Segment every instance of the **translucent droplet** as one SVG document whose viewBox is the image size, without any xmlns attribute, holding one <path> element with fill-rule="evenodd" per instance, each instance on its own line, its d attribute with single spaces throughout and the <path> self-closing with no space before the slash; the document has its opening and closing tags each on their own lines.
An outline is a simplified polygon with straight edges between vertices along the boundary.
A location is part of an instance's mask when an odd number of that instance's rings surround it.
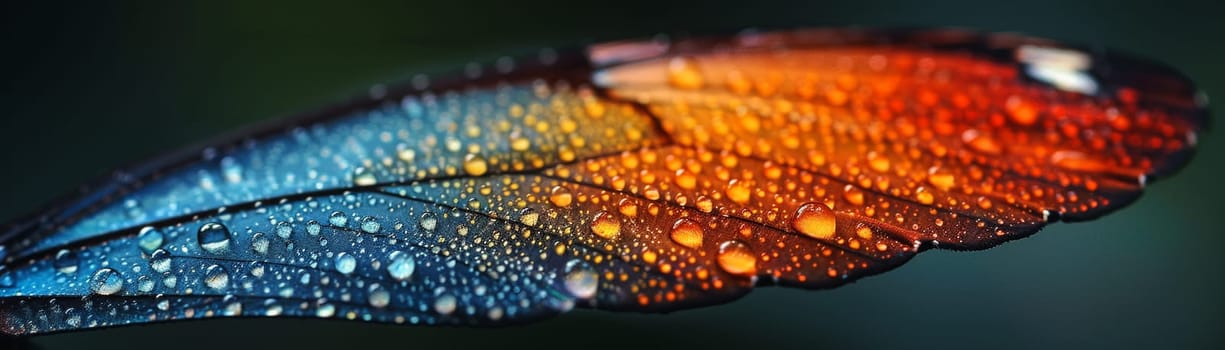
<svg viewBox="0 0 1225 350">
<path fill-rule="evenodd" d="M 525 225 L 530 227 L 534 227 L 538 224 L 539 220 L 540 214 L 530 208 L 526 208 L 522 213 L 519 218 L 519 222 Z"/>
<path fill-rule="evenodd" d="M 435 311 L 442 315 L 448 315 L 452 313 L 456 309 L 457 305 L 457 300 L 455 296 L 448 294 L 443 294 L 438 296 L 433 305 Z"/>
<path fill-rule="evenodd" d="M 616 217 L 606 212 L 601 212 L 596 215 L 590 226 L 593 233 L 597 236 L 604 239 L 614 239 L 619 235 L 621 223 Z"/>
<path fill-rule="evenodd" d="M 318 236 L 321 232 L 321 225 L 318 221 L 312 220 L 306 224 L 306 231 L 309 235 L 314 236 Z"/>
<path fill-rule="evenodd" d="M 329 318 L 335 315 L 336 310 L 334 305 L 330 304 L 322 304 L 317 308 L 316 312 L 316 316 L 322 318 Z"/>
<path fill-rule="evenodd" d="M 206 286 L 212 289 L 219 290 L 227 288 L 229 284 L 230 277 L 227 271 L 220 265 L 212 265 L 205 269 L 204 280 Z"/>
<path fill-rule="evenodd" d="M 599 281 L 599 276 L 589 264 L 582 260 L 578 259 L 573 259 L 567 263 L 564 284 L 567 291 L 577 298 L 582 299 L 588 299 L 594 296 L 597 292 Z"/>
<path fill-rule="evenodd" d="M 792 224 L 793 228 L 799 232 L 814 238 L 821 239 L 829 239 L 833 237 L 836 231 L 836 216 L 830 208 L 822 203 L 809 202 L 802 205 L 796 211 Z"/>
<path fill-rule="evenodd" d="M 752 190 L 747 183 L 737 180 L 730 180 L 726 192 L 727 198 L 736 203 L 745 204 L 751 199 Z"/>
<path fill-rule="evenodd" d="M 372 284 L 368 290 L 368 301 L 371 306 L 378 308 L 386 307 L 390 302 L 390 294 L 388 290 L 377 284 Z"/>
<path fill-rule="evenodd" d="M 165 273 L 171 270 L 171 258 L 169 252 L 163 249 L 158 249 L 151 254 L 150 261 L 150 265 L 155 272 Z"/>
<path fill-rule="evenodd" d="M 667 76 L 669 84 L 679 89 L 697 89 L 702 87 L 704 82 L 703 77 L 697 66 L 696 62 L 690 58 L 680 57 L 675 57 L 669 62 Z"/>
<path fill-rule="evenodd" d="M 122 278 L 118 272 L 111 268 L 102 268 L 95 272 L 90 279 L 90 288 L 93 293 L 101 295 L 112 295 L 121 291 L 124 283 Z"/>
<path fill-rule="evenodd" d="M 347 225 L 348 218 L 345 213 L 339 211 L 335 211 L 329 215 L 329 223 L 333 226 L 339 227 L 343 227 Z"/>
<path fill-rule="evenodd" d="M 360 226 L 361 230 L 370 233 L 377 233 L 381 229 L 381 225 L 374 216 L 365 216 L 361 221 Z"/>
<path fill-rule="evenodd" d="M 197 237 L 200 246 L 206 251 L 210 253 L 223 253 L 228 251 L 231 240 L 231 234 L 228 228 L 219 223 L 206 223 L 199 228 Z"/>
<path fill-rule="evenodd" d="M 437 224 L 437 219 L 435 215 L 431 212 L 426 212 L 421 215 L 419 220 L 419 224 L 422 229 L 429 233 L 433 232 L 436 228 Z"/>
<path fill-rule="evenodd" d="M 339 252 L 336 257 L 334 262 L 335 266 L 335 269 L 339 272 L 346 275 L 353 273 L 355 269 L 357 264 L 356 260 L 353 256 L 349 254 L 344 252 Z"/>
<path fill-rule="evenodd" d="M 414 271 L 415 267 L 415 260 L 409 255 L 401 251 L 394 251 L 389 254 L 389 262 L 387 266 L 387 271 L 391 277 L 399 281 L 403 281 L 409 279 Z"/>
<path fill-rule="evenodd" d="M 700 224 L 692 220 L 685 218 L 676 220 L 670 233 L 671 240 L 682 246 L 692 249 L 697 249 L 701 247 L 704 236 L 704 231 Z"/>
<path fill-rule="evenodd" d="M 275 231 L 278 236 L 284 239 L 289 239 L 292 233 L 292 225 L 287 222 L 281 222 L 276 225 Z"/>
<path fill-rule="evenodd" d="M 488 163 L 482 156 L 475 154 L 469 154 L 464 158 L 463 167 L 464 171 L 469 175 L 474 176 L 483 176 L 488 170 Z"/>
<path fill-rule="evenodd" d="M 137 281 L 137 290 L 143 293 L 148 293 L 152 291 L 156 286 L 156 282 L 151 278 L 147 276 L 140 276 Z"/>
<path fill-rule="evenodd" d="M 550 202 L 554 205 L 558 207 L 566 207 L 570 205 L 573 199 L 572 194 L 565 188 L 561 186 L 555 186 L 551 191 L 549 198 Z"/>
<path fill-rule="evenodd" d="M 731 274 L 741 276 L 752 276 L 756 274 L 756 258 L 751 248 L 747 245 L 739 241 L 733 240 L 724 242 L 720 245 L 717 260 L 720 267 L 725 271 Z"/>
<path fill-rule="evenodd" d="M 361 186 L 369 186 L 377 184 L 378 181 L 372 170 L 362 167 L 358 167 L 354 170 L 353 177 L 353 181 L 354 185 Z"/>
<path fill-rule="evenodd" d="M 146 226 L 140 230 L 137 239 L 138 246 L 147 253 L 150 253 L 160 248 L 164 241 L 164 236 L 160 231 L 151 226 Z"/>
<path fill-rule="evenodd" d="M 60 249 L 55 256 L 53 264 L 56 270 L 62 273 L 74 273 L 78 270 L 79 260 L 76 253 L 67 249 Z"/>
<path fill-rule="evenodd" d="M 251 247 L 252 251 L 258 254 L 263 255 L 267 254 L 269 250 L 271 243 L 270 239 L 263 232 L 257 232 L 252 235 L 251 242 Z"/>
</svg>

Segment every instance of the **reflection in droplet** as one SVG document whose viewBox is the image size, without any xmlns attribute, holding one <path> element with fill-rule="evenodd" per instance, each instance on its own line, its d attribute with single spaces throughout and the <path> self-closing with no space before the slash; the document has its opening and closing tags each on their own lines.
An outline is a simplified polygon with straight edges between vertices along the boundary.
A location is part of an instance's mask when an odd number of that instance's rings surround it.
<svg viewBox="0 0 1225 350">
<path fill-rule="evenodd" d="M 391 277 L 399 281 L 403 281 L 409 279 L 414 271 L 415 267 L 415 262 L 413 258 L 406 253 L 399 251 L 394 251 L 388 256 L 389 262 L 387 265 L 387 271 Z"/>
<path fill-rule="evenodd" d="M 567 263 L 564 284 L 567 290 L 578 299 L 588 299 L 594 296 L 597 291 L 599 282 L 599 277 L 592 267 L 584 261 L 579 259 L 573 259 Z"/>
<path fill-rule="evenodd" d="M 205 285 L 210 288 L 218 290 L 223 289 L 228 287 L 230 278 L 228 273 L 221 265 L 212 265 L 205 270 L 204 279 Z"/>
<path fill-rule="evenodd" d="M 93 293 L 101 295 L 112 295 L 121 291 L 124 283 L 122 278 L 118 272 L 111 268 L 102 268 L 95 272 L 90 279 L 90 288 Z"/>
<path fill-rule="evenodd" d="M 724 242 L 720 245 L 717 260 L 720 267 L 725 271 L 731 274 L 741 276 L 752 276 L 756 274 L 756 258 L 754 253 L 749 246 L 739 241 L 733 240 Z"/>
<path fill-rule="evenodd" d="M 206 223 L 199 228 L 197 238 L 200 246 L 206 251 L 210 253 L 222 253 L 228 250 L 231 240 L 231 234 L 228 228 L 219 223 Z"/>
<path fill-rule="evenodd" d="M 164 236 L 160 231 L 151 226 L 146 226 L 141 229 L 137 237 L 137 243 L 140 248 L 147 253 L 151 253 L 161 247 L 164 242 Z"/>
<path fill-rule="evenodd" d="M 347 275 L 353 273 L 356 268 L 356 260 L 353 256 L 349 254 L 344 252 L 339 252 L 336 257 L 334 262 L 335 266 L 335 269 L 342 274 Z"/>
</svg>

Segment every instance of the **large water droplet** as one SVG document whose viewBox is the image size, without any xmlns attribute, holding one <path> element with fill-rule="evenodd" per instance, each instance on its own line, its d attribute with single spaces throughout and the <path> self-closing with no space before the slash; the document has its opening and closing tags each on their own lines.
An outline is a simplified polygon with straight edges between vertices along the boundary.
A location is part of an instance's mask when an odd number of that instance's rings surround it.
<svg viewBox="0 0 1225 350">
<path fill-rule="evenodd" d="M 597 236 L 604 239 L 614 239 L 619 235 L 621 223 L 616 217 L 606 212 L 601 212 L 596 215 L 590 226 L 593 233 Z"/>
<path fill-rule="evenodd" d="M 147 253 L 151 253 L 156 250 L 159 249 L 164 242 L 164 235 L 157 229 L 151 226 L 146 226 L 140 230 L 137 239 L 138 246 Z"/>
<path fill-rule="evenodd" d="M 377 184 L 378 180 L 374 174 L 373 171 L 364 167 L 358 167 L 354 170 L 353 177 L 353 183 L 358 186 L 369 186 Z"/>
<path fill-rule="evenodd" d="M 312 220 L 306 224 L 306 231 L 309 235 L 314 236 L 318 236 L 321 232 L 321 225 L 318 221 Z"/>
<path fill-rule="evenodd" d="M 381 225 L 374 216 L 365 216 L 361 221 L 360 226 L 361 230 L 370 233 L 377 233 L 381 229 Z"/>
<path fill-rule="evenodd" d="M 482 156 L 475 154 L 469 154 L 464 157 L 463 168 L 468 175 L 475 176 L 483 176 L 488 170 L 488 163 Z"/>
<path fill-rule="evenodd" d="M 251 247 L 252 251 L 258 254 L 263 255 L 267 254 L 269 250 L 271 243 L 270 239 L 263 232 L 257 232 L 252 235 L 251 242 Z"/>
<path fill-rule="evenodd" d="M 330 304 L 323 304 L 319 305 L 316 311 L 316 316 L 322 318 L 329 318 L 335 315 L 336 310 L 334 305 Z"/>
<path fill-rule="evenodd" d="M 704 236 L 704 230 L 701 225 L 694 221 L 683 217 L 675 222 L 670 233 L 671 239 L 678 244 L 691 249 L 696 249 L 701 247 Z"/>
<path fill-rule="evenodd" d="M 573 259 L 567 263 L 564 284 L 567 290 L 578 299 L 588 299 L 594 296 L 598 290 L 599 280 L 599 276 L 589 264 L 582 260 L 578 259 Z"/>
<path fill-rule="evenodd" d="M 535 227 L 539 222 L 540 214 L 534 210 L 530 208 L 525 208 L 521 214 L 519 218 L 519 222 L 527 226 L 531 227 Z"/>
<path fill-rule="evenodd" d="M 717 260 L 720 267 L 725 271 L 731 274 L 741 276 L 752 276 L 756 274 L 756 258 L 754 253 L 749 246 L 739 241 L 733 240 L 724 242 L 720 245 Z"/>
<path fill-rule="evenodd" d="M 388 290 L 377 284 L 372 284 L 368 290 L 368 301 L 371 306 L 378 308 L 386 307 L 390 302 L 390 294 Z"/>
<path fill-rule="evenodd" d="M 220 265 L 212 265 L 207 268 L 204 275 L 204 281 L 206 286 L 212 289 L 219 290 L 227 288 L 230 280 L 228 272 Z"/>
<path fill-rule="evenodd" d="M 693 59 L 682 57 L 675 57 L 669 62 L 668 67 L 667 76 L 669 84 L 679 89 L 697 89 L 703 86 L 704 80 L 702 75 L 697 66 L 697 64 Z"/>
<path fill-rule="evenodd" d="M 456 309 L 457 305 L 457 301 L 456 297 L 450 294 L 443 294 L 438 296 L 433 305 L 435 311 L 443 315 L 448 315 L 452 313 Z"/>
<path fill-rule="evenodd" d="M 406 253 L 399 251 L 394 251 L 389 254 L 389 262 L 387 266 L 387 271 L 391 277 L 399 281 L 403 281 L 410 278 L 415 268 L 415 262 L 413 258 Z"/>
<path fill-rule="evenodd" d="M 829 207 L 822 203 L 809 202 L 802 205 L 797 209 L 792 224 L 793 228 L 799 232 L 814 238 L 821 239 L 829 239 L 833 237 L 836 231 L 836 217 L 833 211 Z"/>
<path fill-rule="evenodd" d="M 353 256 L 349 254 L 344 252 L 339 252 L 336 257 L 334 262 L 335 266 L 335 269 L 339 272 L 346 275 L 353 273 L 356 267 L 356 260 Z"/>
<path fill-rule="evenodd" d="M 554 205 L 558 207 L 566 207 L 570 205 L 573 199 L 572 194 L 565 188 L 561 186 L 555 186 L 551 191 L 549 198 L 550 202 Z"/>
<path fill-rule="evenodd" d="M 421 215 L 421 217 L 419 221 L 420 227 L 428 233 L 433 232 L 437 225 L 437 219 L 435 215 L 431 212 L 426 212 Z"/>
<path fill-rule="evenodd" d="M 231 240 L 231 234 L 228 228 L 219 223 L 206 223 L 199 228 L 197 237 L 200 246 L 206 251 L 210 253 L 223 253 L 228 251 Z"/>
<path fill-rule="evenodd" d="M 118 272 L 111 268 L 102 268 L 95 272 L 90 279 L 89 285 L 92 292 L 101 295 L 111 295 L 121 291 L 124 283 L 122 278 Z"/>
<path fill-rule="evenodd" d="M 335 211 L 329 215 L 329 222 L 332 226 L 343 227 L 347 225 L 348 219 L 345 213 L 339 211 Z"/>
<path fill-rule="evenodd" d="M 291 224 L 287 222 L 281 222 L 276 225 L 275 231 L 278 236 L 284 239 L 289 239 L 292 233 L 293 229 Z"/>
<path fill-rule="evenodd" d="M 58 272 L 65 273 L 74 273 L 78 270 L 79 260 L 76 253 L 67 249 L 63 249 L 58 251 L 54 258 L 53 265 Z"/>
<path fill-rule="evenodd" d="M 150 261 L 150 265 L 155 272 L 166 273 L 171 269 L 171 260 L 170 253 L 163 249 L 158 249 L 151 254 Z"/>
</svg>

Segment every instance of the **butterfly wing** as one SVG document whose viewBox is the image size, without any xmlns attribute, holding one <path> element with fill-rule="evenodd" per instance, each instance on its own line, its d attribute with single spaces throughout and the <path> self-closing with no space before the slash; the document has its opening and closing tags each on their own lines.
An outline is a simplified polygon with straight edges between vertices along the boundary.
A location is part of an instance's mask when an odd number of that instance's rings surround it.
<svg viewBox="0 0 1225 350">
<path fill-rule="evenodd" d="M 1056 219 L 1090 219 L 1135 200 L 1147 179 L 1171 172 L 1186 161 L 1206 114 L 1188 81 L 1169 69 L 1109 53 L 1084 51 L 1034 39 L 942 31 L 802 30 L 705 39 L 612 43 L 505 65 L 492 74 L 469 69 L 467 78 L 382 90 L 355 102 L 118 172 L 90 189 L 13 223 L 3 234 L 4 269 L 0 278 L 0 323 L 7 334 L 32 334 L 156 321 L 231 316 L 316 317 L 413 324 L 497 324 L 535 320 L 578 306 L 614 310 L 665 311 L 731 301 L 762 283 L 825 289 L 890 269 L 926 248 L 981 249 L 1028 235 Z"/>
</svg>

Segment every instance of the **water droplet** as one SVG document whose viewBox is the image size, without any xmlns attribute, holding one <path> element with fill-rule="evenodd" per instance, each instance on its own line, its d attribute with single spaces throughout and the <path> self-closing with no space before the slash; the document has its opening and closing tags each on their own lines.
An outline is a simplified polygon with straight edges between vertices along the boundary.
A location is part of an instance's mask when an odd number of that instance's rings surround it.
<svg viewBox="0 0 1225 350">
<path fill-rule="evenodd" d="M 228 228 L 219 223 L 206 223 L 199 228 L 197 237 L 200 246 L 206 251 L 210 253 L 223 253 L 228 250 L 231 240 L 231 234 Z"/>
<path fill-rule="evenodd" d="M 674 224 L 670 234 L 671 239 L 682 246 L 693 249 L 701 248 L 703 239 L 704 231 L 700 224 L 692 220 L 685 218 L 677 220 Z"/>
<path fill-rule="evenodd" d="M 381 225 L 374 216 L 366 216 L 361 220 L 360 229 L 368 233 L 377 233 L 381 229 Z"/>
<path fill-rule="evenodd" d="M 164 236 L 160 231 L 151 226 L 146 226 L 140 230 L 137 239 L 138 246 L 147 253 L 150 253 L 160 248 L 164 241 Z"/>
<path fill-rule="evenodd" d="M 57 271 L 68 274 L 69 273 L 74 273 L 78 270 L 79 260 L 76 253 L 67 249 L 63 249 L 58 251 L 54 258 L 53 265 Z"/>
<path fill-rule="evenodd" d="M 368 301 L 372 307 L 382 308 L 389 305 L 391 296 L 388 290 L 377 284 L 372 284 L 368 290 Z"/>
<path fill-rule="evenodd" d="M 436 215 L 431 212 L 426 212 L 422 214 L 419 220 L 420 227 L 428 233 L 432 233 L 436 229 L 437 225 L 437 220 Z"/>
<path fill-rule="evenodd" d="M 822 203 L 809 202 L 802 205 L 796 212 L 792 223 L 795 230 L 811 237 L 824 240 L 832 238 L 836 231 L 836 215 L 829 207 Z"/>
<path fill-rule="evenodd" d="M 156 285 L 156 282 L 151 278 L 147 276 L 140 276 L 137 281 L 137 290 L 143 293 L 147 293 L 152 291 Z"/>
<path fill-rule="evenodd" d="M 211 289 L 220 290 L 228 287 L 230 278 L 228 273 L 221 265 L 212 265 L 205 270 L 204 279 L 205 285 Z"/>
<path fill-rule="evenodd" d="M 252 251 L 258 254 L 263 255 L 267 254 L 270 246 L 271 242 L 267 236 L 263 232 L 258 232 L 253 234 L 251 244 Z"/>
<path fill-rule="evenodd" d="M 527 226 L 531 227 L 535 227 L 538 223 L 540 214 L 530 208 L 525 208 L 519 218 L 520 223 Z"/>
<path fill-rule="evenodd" d="M 309 235 L 314 236 L 318 236 L 321 232 L 321 225 L 318 221 L 312 220 L 307 223 L 306 227 L 306 231 Z"/>
<path fill-rule="evenodd" d="M 616 217 L 606 212 L 601 212 L 596 215 L 590 226 L 593 233 L 597 236 L 604 239 L 614 239 L 619 235 L 621 223 Z"/>
<path fill-rule="evenodd" d="M 343 227 L 347 225 L 348 219 L 345 213 L 340 211 L 336 211 L 331 213 L 329 217 L 329 223 L 333 226 L 339 227 Z"/>
<path fill-rule="evenodd" d="M 732 240 L 724 242 L 720 244 L 717 262 L 722 269 L 731 274 L 741 276 L 752 276 L 756 274 L 756 258 L 754 253 L 749 246 L 739 241 Z"/>
<path fill-rule="evenodd" d="M 112 295 L 121 291 L 124 283 L 122 278 L 118 272 L 111 268 L 102 268 L 95 272 L 90 279 L 90 288 L 93 293 L 101 295 Z"/>
<path fill-rule="evenodd" d="M 668 69 L 668 80 L 671 85 L 680 89 L 698 89 L 702 87 L 704 82 L 703 77 L 696 64 L 692 59 L 681 57 L 675 57 L 669 62 Z"/>
<path fill-rule="evenodd" d="M 448 294 L 444 294 L 439 296 L 434 302 L 433 306 L 435 311 L 443 315 L 449 315 L 456 309 L 457 305 L 457 300 L 455 296 Z"/>
<path fill-rule="evenodd" d="M 334 262 L 335 266 L 335 269 L 339 272 L 346 275 L 353 273 L 356 267 L 356 260 L 353 256 L 349 254 L 344 252 L 339 252 L 336 257 Z"/>
<path fill-rule="evenodd" d="M 291 224 L 287 222 L 281 222 L 276 225 L 275 231 L 278 236 L 284 239 L 289 239 L 292 233 L 293 229 Z"/>
<path fill-rule="evenodd" d="M 469 154 L 465 156 L 463 163 L 463 169 L 468 175 L 475 176 L 483 176 L 488 170 L 488 163 L 482 156 L 475 154 Z"/>
<path fill-rule="evenodd" d="M 387 265 L 387 271 L 391 277 L 399 281 L 403 281 L 409 279 L 414 271 L 415 267 L 415 260 L 409 255 L 401 251 L 394 251 L 389 254 L 389 262 Z"/>
<path fill-rule="evenodd" d="M 938 167 L 934 167 L 929 170 L 927 179 L 929 184 L 943 191 L 947 191 L 955 186 L 955 176 L 952 174 Z"/>
<path fill-rule="evenodd" d="M 168 251 L 162 249 L 158 249 L 151 254 L 150 261 L 150 265 L 155 272 L 165 273 L 171 270 L 171 257 Z"/>
<path fill-rule="evenodd" d="M 736 203 L 745 204 L 751 199 L 751 189 L 747 183 L 734 179 L 729 182 L 726 191 L 727 198 Z"/>
<path fill-rule="evenodd" d="M 335 311 L 336 311 L 335 307 L 331 304 L 322 304 L 317 308 L 316 312 L 316 316 L 322 318 L 329 318 L 335 315 Z"/>
<path fill-rule="evenodd" d="M 369 186 L 377 184 L 378 181 L 372 170 L 368 169 L 364 167 L 358 167 L 354 170 L 353 177 L 353 181 L 354 185 L 359 186 Z"/>
<path fill-rule="evenodd" d="M 568 190 L 561 186 L 555 186 L 552 190 L 549 199 L 551 203 L 555 206 L 560 207 L 566 207 L 570 205 L 573 199 L 572 194 Z"/>
<path fill-rule="evenodd" d="M 924 205 L 930 205 L 934 203 L 934 195 L 922 187 L 918 187 L 915 194 L 918 202 Z"/>
<path fill-rule="evenodd" d="M 597 292 L 599 281 L 599 276 L 589 264 L 582 260 L 578 259 L 573 259 L 566 264 L 566 275 L 564 281 L 565 288 L 575 297 L 581 299 L 588 299 L 593 297 Z"/>
</svg>

